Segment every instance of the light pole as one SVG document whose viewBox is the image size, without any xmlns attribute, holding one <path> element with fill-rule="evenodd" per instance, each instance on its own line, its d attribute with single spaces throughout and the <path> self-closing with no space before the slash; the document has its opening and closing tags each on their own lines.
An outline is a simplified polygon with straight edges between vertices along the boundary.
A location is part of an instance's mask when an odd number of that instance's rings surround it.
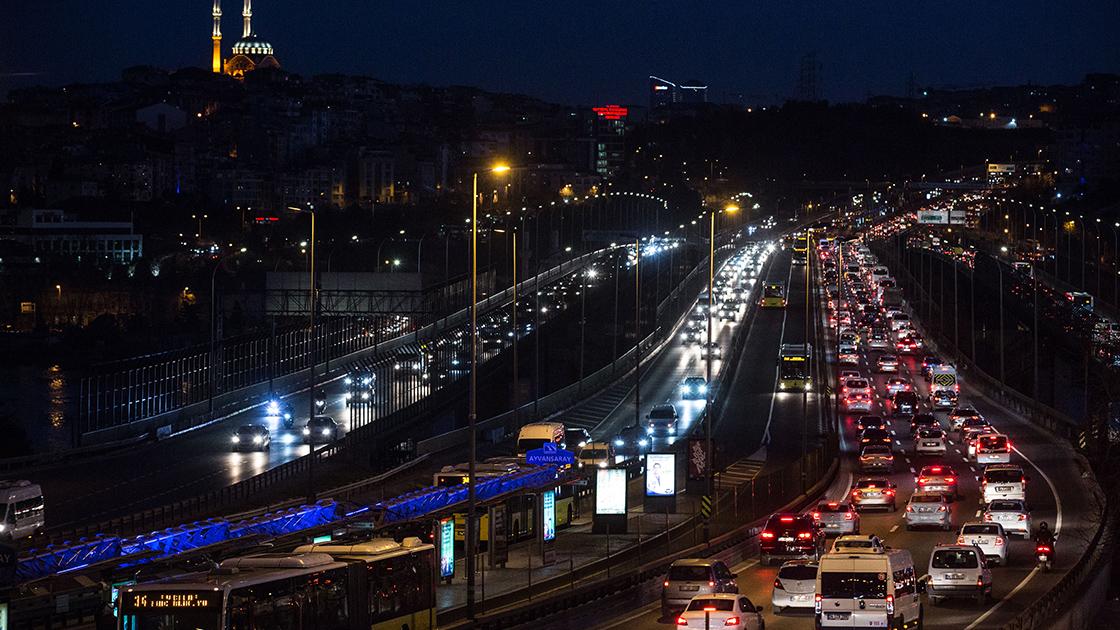
<svg viewBox="0 0 1120 630">
<path fill-rule="evenodd" d="M 714 267 L 716 211 L 713 207 L 709 212 L 709 246 L 708 305 L 706 317 L 707 334 L 704 345 L 705 357 L 706 388 L 705 393 L 705 444 L 706 456 L 705 495 L 710 499 L 712 495 L 714 472 L 714 461 L 712 445 L 712 390 L 712 358 L 714 347 L 712 313 L 715 307 L 714 284 Z M 704 521 L 704 538 L 706 542 L 710 539 L 710 529 L 709 520 Z M 739 208 L 734 205 L 728 205 L 723 209 L 730 214 L 736 212 Z"/>
<path fill-rule="evenodd" d="M 203 220 L 208 218 L 208 214 L 192 214 L 192 219 L 197 220 L 197 225 L 196 240 L 197 238 L 200 242 L 202 238 L 202 224 Z"/>
<path fill-rule="evenodd" d="M 291 206 L 286 209 L 294 212 L 310 214 L 311 220 L 309 250 L 309 347 L 310 351 L 309 372 L 309 421 L 315 417 L 316 398 L 315 391 L 315 343 L 316 339 L 315 318 L 315 312 L 317 304 L 317 294 L 315 268 L 315 234 L 316 214 L 314 208 L 310 206 L 304 208 Z M 308 503 L 314 503 L 316 494 L 314 482 L 315 464 L 315 453 L 314 436 L 309 434 L 308 493 Z"/>
<path fill-rule="evenodd" d="M 518 320 L 518 255 L 517 251 L 518 241 L 518 233 L 515 227 L 512 234 L 512 321 L 513 339 L 512 343 L 513 349 L 513 404 L 514 426 L 519 426 L 519 374 L 518 339 L 519 335 Z"/>
<path fill-rule="evenodd" d="M 467 618 L 471 620 L 475 619 L 475 586 L 477 526 L 476 518 L 477 500 L 476 474 L 477 446 L 476 426 L 477 414 L 477 276 L 478 208 L 478 172 L 473 172 L 472 177 L 471 255 L 470 350 L 469 412 L 468 416 L 469 432 L 468 497 L 468 509 L 466 517 L 465 544 L 467 582 L 466 597 Z M 494 173 L 508 172 L 511 168 L 502 164 L 489 169 Z"/>
<path fill-rule="evenodd" d="M 806 238 L 806 282 L 805 305 L 804 341 L 807 353 L 806 359 L 811 358 L 809 354 L 809 329 L 811 316 L 810 312 L 812 273 L 811 268 L 813 236 L 813 229 L 808 227 Z M 807 452 L 808 410 L 808 386 L 802 388 L 802 432 L 801 481 L 802 492 L 806 490 L 807 474 L 806 464 Z"/>
<path fill-rule="evenodd" d="M 217 301 L 216 286 L 216 273 L 228 256 L 235 255 L 232 251 L 221 256 L 215 264 L 212 272 L 210 288 L 210 299 L 211 303 L 210 316 L 209 368 L 208 389 L 208 414 L 213 420 L 214 406 L 214 392 L 216 381 L 216 363 L 217 359 L 216 344 L 216 305 Z M 245 253 L 248 248 L 242 247 L 237 253 Z M 62 287 L 56 285 L 60 296 Z"/>
<path fill-rule="evenodd" d="M 587 285 L 586 281 L 589 277 L 593 279 L 597 276 L 597 272 L 593 267 L 582 272 L 581 277 L 581 295 L 580 336 L 579 389 L 582 390 L 582 383 L 585 373 L 585 338 L 586 316 L 586 299 Z"/>
</svg>

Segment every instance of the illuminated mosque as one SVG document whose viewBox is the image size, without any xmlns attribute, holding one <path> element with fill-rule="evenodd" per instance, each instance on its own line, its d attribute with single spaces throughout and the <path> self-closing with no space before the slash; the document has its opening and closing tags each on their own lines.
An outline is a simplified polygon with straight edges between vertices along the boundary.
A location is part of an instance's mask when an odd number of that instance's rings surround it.
<svg viewBox="0 0 1120 630">
<path fill-rule="evenodd" d="M 223 61 L 221 47 L 221 0 L 214 0 L 212 13 L 213 19 L 212 46 L 212 72 L 217 73 L 224 73 L 236 78 L 243 78 L 245 74 L 259 68 L 279 68 L 279 63 L 275 57 L 272 45 L 253 32 L 251 25 L 251 0 L 244 0 L 242 15 L 243 19 L 243 35 L 233 46 L 231 57 Z"/>
</svg>

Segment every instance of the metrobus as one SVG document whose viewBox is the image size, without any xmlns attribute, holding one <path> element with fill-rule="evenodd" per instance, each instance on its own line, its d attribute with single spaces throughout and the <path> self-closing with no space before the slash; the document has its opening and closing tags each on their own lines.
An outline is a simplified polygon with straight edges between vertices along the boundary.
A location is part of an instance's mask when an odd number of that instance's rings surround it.
<svg viewBox="0 0 1120 630">
<path fill-rule="evenodd" d="M 808 344 L 781 344 L 779 358 L 779 371 L 778 386 L 780 391 L 812 391 L 812 386 L 811 362 L 812 358 L 812 346 Z"/>
<path fill-rule="evenodd" d="M 186 574 L 152 582 L 122 587 L 116 599 L 117 630 L 161 630 L 165 629 L 234 630 L 265 628 L 314 628 L 322 630 L 398 630 L 404 626 L 413 630 L 436 629 L 436 580 L 435 551 L 433 546 L 410 537 L 400 544 L 390 539 L 374 539 L 354 545 L 324 546 L 320 552 L 268 553 L 227 559 L 209 571 Z"/>
<path fill-rule="evenodd" d="M 764 287 L 760 307 L 767 308 L 784 308 L 787 304 L 785 283 L 778 281 L 768 282 Z"/>
<path fill-rule="evenodd" d="M 808 249 L 809 244 L 807 232 L 799 232 L 793 235 L 792 246 L 793 255 L 792 262 L 795 265 L 803 265 L 807 263 Z"/>
<path fill-rule="evenodd" d="M 539 493 L 518 493 L 501 502 L 504 508 L 507 537 L 511 542 L 533 538 L 537 532 L 538 511 L 537 506 Z M 570 526 L 578 514 L 578 497 L 582 488 L 571 483 L 558 483 L 554 490 L 555 521 L 557 528 Z M 433 484 L 438 487 L 451 487 L 468 484 L 470 479 L 468 463 L 446 466 L 434 475 Z M 476 476 L 479 482 L 519 471 L 519 463 L 498 458 L 476 464 Z M 479 541 L 484 547 L 489 540 L 489 512 L 479 517 Z M 465 513 L 455 513 L 455 541 L 462 544 L 465 539 Z"/>
</svg>

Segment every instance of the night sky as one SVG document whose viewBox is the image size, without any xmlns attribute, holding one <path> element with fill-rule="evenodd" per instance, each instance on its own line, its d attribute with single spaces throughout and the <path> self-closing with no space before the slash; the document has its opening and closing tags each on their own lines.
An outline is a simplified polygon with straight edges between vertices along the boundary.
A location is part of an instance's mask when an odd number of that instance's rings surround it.
<svg viewBox="0 0 1120 630">
<path fill-rule="evenodd" d="M 684 81 L 693 77 L 709 84 L 711 100 L 724 101 L 732 93 L 745 94 L 751 103 L 779 102 L 794 93 L 800 56 L 814 50 L 821 65 L 820 92 L 832 101 L 861 100 L 869 94 L 902 94 L 911 71 L 920 86 L 966 86 L 1026 83 L 1076 83 L 1087 72 L 1120 72 L 1120 8 L 1115 0 L 1021 0 L 1014 2 L 865 2 L 858 0 L 823 2 L 682 0 L 637 2 L 493 1 L 254 0 L 254 31 L 275 45 L 282 66 L 299 73 L 338 72 L 369 75 L 389 81 L 473 85 L 493 90 L 521 92 L 564 103 L 644 102 L 648 74 Z M 0 42 L 0 94 L 19 86 L 115 80 L 122 68 L 143 63 L 162 67 L 209 66 L 211 0 L 14 0 L 5 4 L 6 24 Z M 223 0 L 224 55 L 241 34 L 241 0 Z"/>
</svg>

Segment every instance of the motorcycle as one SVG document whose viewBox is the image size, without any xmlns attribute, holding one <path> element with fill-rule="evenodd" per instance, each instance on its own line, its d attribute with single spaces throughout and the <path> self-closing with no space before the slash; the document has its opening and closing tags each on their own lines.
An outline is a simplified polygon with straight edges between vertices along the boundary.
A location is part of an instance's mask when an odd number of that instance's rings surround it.
<svg viewBox="0 0 1120 630">
<path fill-rule="evenodd" d="M 1037 566 L 1044 571 L 1048 571 L 1052 568 L 1053 556 L 1053 548 L 1049 545 L 1040 543 L 1036 545 L 1036 556 Z"/>
<path fill-rule="evenodd" d="M 325 409 L 326 401 L 326 397 L 325 392 L 320 391 L 315 394 L 315 406 L 317 414 L 322 413 Z"/>
</svg>

